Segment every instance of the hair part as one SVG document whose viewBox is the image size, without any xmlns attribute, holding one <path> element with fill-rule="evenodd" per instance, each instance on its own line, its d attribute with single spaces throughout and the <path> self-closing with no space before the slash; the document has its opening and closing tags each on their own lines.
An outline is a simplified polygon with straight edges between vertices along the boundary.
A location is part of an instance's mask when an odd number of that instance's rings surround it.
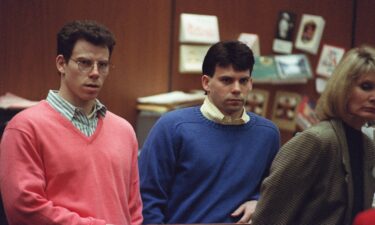
<svg viewBox="0 0 375 225">
<path fill-rule="evenodd" d="M 252 50 L 245 44 L 239 41 L 222 41 L 224 42 L 219 42 L 210 47 L 205 57 L 203 62 L 202 69 L 203 74 L 212 77 L 215 72 L 216 66 L 225 67 L 232 66 L 235 71 L 242 71 L 249 70 L 251 75 L 253 69 L 254 63 L 254 58 Z"/>
<path fill-rule="evenodd" d="M 115 39 L 112 33 L 103 25 L 97 23 L 97 22 L 89 20 L 78 20 L 67 23 L 63 26 L 57 35 L 57 55 L 62 55 L 67 62 L 69 60 L 72 54 L 73 49 L 75 45 L 78 40 L 84 40 L 89 42 L 94 45 L 99 46 L 107 47 L 109 51 L 109 55 L 111 56 L 115 43 Z"/>
<path fill-rule="evenodd" d="M 335 118 L 340 119 L 348 118 L 347 104 L 348 95 L 350 94 L 354 85 L 358 78 L 365 74 L 375 72 L 375 50 L 373 47 L 366 45 L 362 45 L 362 46 L 349 50 L 336 67 L 332 75 L 328 81 L 324 91 L 319 99 L 317 103 L 316 110 L 319 119 L 326 120 Z"/>
</svg>

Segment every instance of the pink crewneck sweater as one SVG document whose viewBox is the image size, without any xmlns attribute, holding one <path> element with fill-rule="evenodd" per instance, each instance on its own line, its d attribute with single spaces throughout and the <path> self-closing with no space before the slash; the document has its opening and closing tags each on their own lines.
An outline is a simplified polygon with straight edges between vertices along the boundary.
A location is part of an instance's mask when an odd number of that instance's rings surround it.
<svg viewBox="0 0 375 225">
<path fill-rule="evenodd" d="M 138 145 L 134 131 L 130 124 L 125 120 L 108 111 L 105 118 L 100 118 L 95 133 L 88 138 L 63 116 L 56 111 L 45 101 L 41 101 L 38 105 L 25 110 L 16 115 L 8 124 L 4 133 L 0 147 L 0 186 L 6 212 L 10 225 L 53 225 L 96 225 L 113 224 L 117 225 L 142 224 L 142 204 L 140 199 L 137 157 Z"/>
</svg>

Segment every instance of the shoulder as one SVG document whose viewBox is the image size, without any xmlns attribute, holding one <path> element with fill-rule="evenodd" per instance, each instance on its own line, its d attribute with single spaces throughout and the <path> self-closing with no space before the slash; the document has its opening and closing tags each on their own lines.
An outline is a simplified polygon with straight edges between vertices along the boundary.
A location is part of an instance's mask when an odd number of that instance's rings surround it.
<svg viewBox="0 0 375 225">
<path fill-rule="evenodd" d="M 296 137 L 314 139 L 321 141 L 325 141 L 330 142 L 334 140 L 337 135 L 337 130 L 339 130 L 343 129 L 341 124 L 336 121 L 323 121 L 309 128 L 302 132 L 297 134 Z"/>
<path fill-rule="evenodd" d="M 264 130 L 268 130 L 274 132 L 279 133 L 279 129 L 278 128 L 275 124 L 275 123 L 270 120 L 258 115 L 254 113 L 248 112 L 248 114 L 250 117 L 250 123 L 259 128 L 261 128 Z"/>
<path fill-rule="evenodd" d="M 281 147 L 281 152 L 286 152 L 287 155 L 295 154 L 300 156 L 305 157 L 312 159 L 312 157 L 327 157 L 331 154 L 335 154 L 339 150 L 339 146 L 340 141 L 337 132 L 337 127 L 330 121 L 323 121 L 297 134 L 290 140 L 285 144 Z"/>
<path fill-rule="evenodd" d="M 45 100 L 43 100 L 37 104 L 36 105 L 29 108 L 23 110 L 15 115 L 9 122 L 7 126 L 8 127 L 20 127 L 26 126 L 32 124 L 36 124 L 46 120 L 46 116 L 41 116 L 42 114 L 44 115 L 47 113 L 51 112 L 51 110 L 53 110 Z"/>
<path fill-rule="evenodd" d="M 166 113 L 162 115 L 158 121 L 158 123 L 167 124 L 178 124 L 186 122 L 191 122 L 196 121 L 199 117 L 200 111 L 198 106 L 194 106 L 196 107 L 191 107 L 179 109 L 174 110 Z"/>
<path fill-rule="evenodd" d="M 108 110 L 107 110 L 106 114 L 104 118 L 105 123 L 109 123 L 112 128 L 119 127 L 127 129 L 129 129 L 133 130 L 133 128 L 131 124 L 127 120 L 120 116 L 115 114 Z"/>
</svg>

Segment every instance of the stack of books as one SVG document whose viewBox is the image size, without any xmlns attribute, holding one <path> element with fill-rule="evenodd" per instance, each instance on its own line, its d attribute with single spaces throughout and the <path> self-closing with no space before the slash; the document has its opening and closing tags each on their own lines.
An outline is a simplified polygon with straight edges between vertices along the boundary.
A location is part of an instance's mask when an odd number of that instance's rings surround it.
<svg viewBox="0 0 375 225">
<path fill-rule="evenodd" d="M 202 104 L 204 100 L 206 95 L 205 95 L 204 91 L 194 91 L 190 92 L 176 91 L 171 92 L 158 94 L 150 96 L 143 97 L 137 98 L 137 109 L 141 111 L 148 111 L 160 113 L 164 113 L 175 109 L 193 106 Z"/>
</svg>

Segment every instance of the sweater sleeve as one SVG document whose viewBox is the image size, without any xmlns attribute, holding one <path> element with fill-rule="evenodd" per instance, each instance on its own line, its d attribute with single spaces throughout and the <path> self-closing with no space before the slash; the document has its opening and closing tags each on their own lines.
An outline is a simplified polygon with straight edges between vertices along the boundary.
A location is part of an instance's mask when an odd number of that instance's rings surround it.
<svg viewBox="0 0 375 225">
<path fill-rule="evenodd" d="M 34 137 L 22 131 L 12 128 L 7 128 L 3 136 L 0 147 L 0 188 L 7 217 L 10 225 L 19 225 L 23 224 L 38 225 L 42 224 L 45 225 L 53 224 L 68 225 L 106 225 L 105 221 L 89 217 L 80 217 L 77 213 L 65 208 L 57 206 L 50 200 L 44 191 L 47 185 L 44 174 L 43 158 L 40 156 L 38 146 Z"/>
<path fill-rule="evenodd" d="M 324 150 L 328 146 L 323 146 L 322 141 L 315 133 L 303 132 L 293 138 L 281 148 L 270 168 L 270 174 L 263 182 L 261 188 L 261 195 L 255 212 L 252 219 L 253 225 L 268 224 L 279 224 L 277 225 L 293 224 L 296 217 L 302 208 L 309 191 L 317 180 L 319 175 L 319 164 L 324 164 L 327 157 Z"/>
<path fill-rule="evenodd" d="M 171 131 L 174 131 L 173 128 L 168 129 L 162 118 L 160 122 L 160 119 L 151 130 L 141 152 L 139 164 L 140 172 L 140 185 L 143 204 L 143 208 L 144 224 L 159 224 L 166 223 L 165 212 L 167 207 L 170 187 L 173 179 L 174 169 L 176 161 L 174 152 L 174 148 Z"/>
<path fill-rule="evenodd" d="M 134 152 L 132 162 L 132 169 L 131 188 L 129 198 L 129 210 L 131 218 L 131 224 L 134 225 L 138 225 L 142 224 L 143 219 L 142 212 L 142 203 L 140 193 L 139 181 L 138 160 L 138 145 L 136 139 L 134 135 Z"/>
</svg>

